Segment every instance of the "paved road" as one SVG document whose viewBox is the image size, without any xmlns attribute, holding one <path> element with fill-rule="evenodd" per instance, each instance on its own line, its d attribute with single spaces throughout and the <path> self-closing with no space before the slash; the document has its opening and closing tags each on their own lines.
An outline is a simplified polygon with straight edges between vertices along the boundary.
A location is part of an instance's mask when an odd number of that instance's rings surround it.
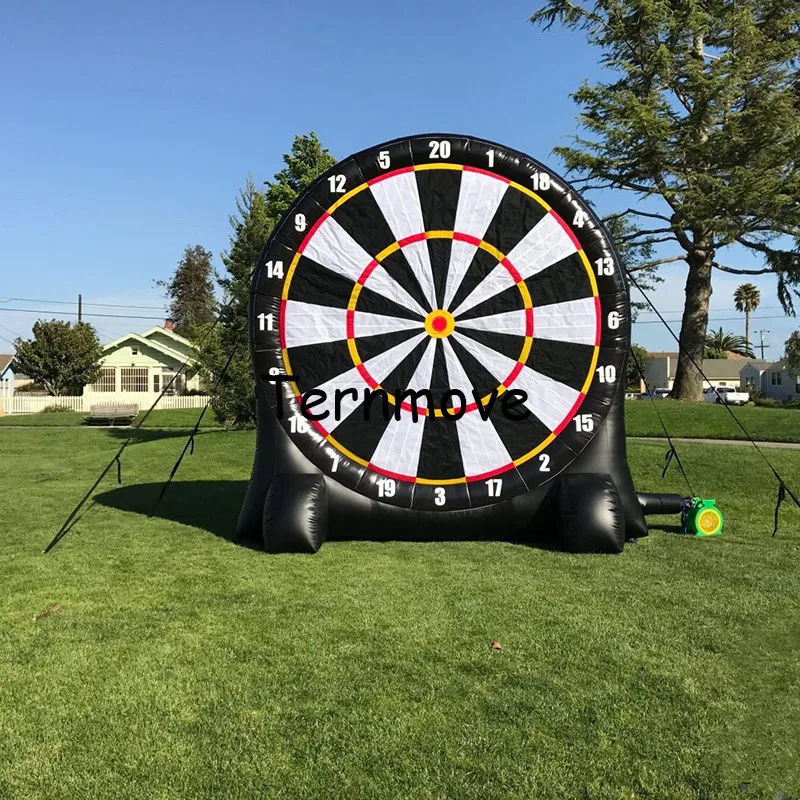
<svg viewBox="0 0 800 800">
<path fill-rule="evenodd" d="M 673 442 L 690 443 L 696 443 L 716 445 L 722 445 L 745 446 L 752 447 L 752 443 L 747 440 L 716 439 L 696 438 L 672 437 Z M 786 442 L 769 442 L 757 441 L 756 444 L 760 447 L 766 447 L 790 449 L 800 449 L 800 443 Z M 667 441 L 665 437 L 638 437 L 628 436 L 628 440 L 641 441 Z"/>
</svg>

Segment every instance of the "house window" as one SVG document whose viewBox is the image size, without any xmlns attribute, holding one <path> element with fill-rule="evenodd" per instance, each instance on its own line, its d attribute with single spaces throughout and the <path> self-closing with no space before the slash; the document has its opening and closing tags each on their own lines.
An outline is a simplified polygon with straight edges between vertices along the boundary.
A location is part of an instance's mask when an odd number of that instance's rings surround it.
<svg viewBox="0 0 800 800">
<path fill-rule="evenodd" d="M 116 392 L 116 369 L 112 367 L 113 368 L 102 368 L 99 376 L 97 380 L 91 387 L 92 391 L 97 392 Z"/>
<path fill-rule="evenodd" d="M 744 386 L 745 388 L 754 387 L 755 385 L 755 379 L 752 377 L 746 377 L 745 379 Z"/>
<path fill-rule="evenodd" d="M 131 350 L 131 355 L 134 356 L 138 356 L 139 354 L 139 349 L 136 347 L 132 347 Z"/>
<path fill-rule="evenodd" d="M 771 386 L 780 386 L 782 383 L 782 374 L 779 372 L 771 372 Z"/>
<path fill-rule="evenodd" d="M 799 381 L 796 385 L 795 392 L 798 394 L 800 394 L 800 383 Z"/>
<path fill-rule="evenodd" d="M 721 381 L 717 384 L 720 386 L 727 386 L 727 382 L 725 381 Z"/>
<path fill-rule="evenodd" d="M 121 368 L 121 390 L 124 392 L 147 392 L 148 388 L 148 368 Z"/>
</svg>

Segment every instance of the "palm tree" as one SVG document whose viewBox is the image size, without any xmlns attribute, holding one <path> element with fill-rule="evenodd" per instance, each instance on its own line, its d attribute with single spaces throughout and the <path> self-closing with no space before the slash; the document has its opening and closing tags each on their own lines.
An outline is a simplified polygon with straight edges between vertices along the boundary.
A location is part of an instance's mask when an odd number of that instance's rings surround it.
<svg viewBox="0 0 800 800">
<path fill-rule="evenodd" d="M 750 348 L 750 314 L 757 309 L 760 303 L 760 292 L 756 286 L 751 283 L 745 283 L 737 287 L 734 293 L 734 298 L 736 310 L 745 313 L 746 326 L 745 339 L 748 348 Z"/>
<path fill-rule="evenodd" d="M 704 358 L 727 358 L 729 352 L 746 357 L 755 358 L 755 355 L 744 337 L 728 332 L 724 332 L 722 328 L 706 336 L 705 354 Z"/>
</svg>

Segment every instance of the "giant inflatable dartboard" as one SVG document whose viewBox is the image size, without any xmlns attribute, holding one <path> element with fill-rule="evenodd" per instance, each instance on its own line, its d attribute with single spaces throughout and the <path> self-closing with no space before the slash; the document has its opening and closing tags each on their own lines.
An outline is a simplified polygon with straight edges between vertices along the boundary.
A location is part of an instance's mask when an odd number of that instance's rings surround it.
<svg viewBox="0 0 800 800">
<path fill-rule="evenodd" d="M 629 300 L 620 265 L 606 233 L 591 210 L 563 180 L 539 162 L 503 146 L 472 138 L 435 134 L 388 142 L 346 159 L 310 186 L 289 210 L 268 242 L 254 277 L 250 311 L 251 341 L 261 413 L 271 415 L 270 426 L 303 455 L 291 469 L 313 474 L 382 505 L 441 515 L 499 504 L 538 490 L 573 464 L 602 427 L 617 394 L 629 345 Z M 390 415 L 374 399 L 365 410 L 364 389 L 386 391 Z M 407 391 L 429 390 L 432 406 L 420 395 L 416 422 Z M 309 415 L 301 413 L 301 396 L 316 393 Z"/>
</svg>

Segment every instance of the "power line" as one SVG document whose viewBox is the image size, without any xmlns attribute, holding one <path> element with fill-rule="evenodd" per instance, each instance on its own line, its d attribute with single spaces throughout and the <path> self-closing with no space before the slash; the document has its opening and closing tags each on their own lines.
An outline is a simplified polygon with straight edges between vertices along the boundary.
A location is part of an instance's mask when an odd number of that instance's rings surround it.
<svg viewBox="0 0 800 800">
<path fill-rule="evenodd" d="M 787 319 L 793 319 L 789 315 L 784 314 L 780 315 L 751 317 L 751 320 Z M 722 317 L 724 318 L 710 316 L 709 321 L 713 320 L 718 322 L 731 321 L 741 321 L 741 317 Z M 654 320 L 635 320 L 632 324 L 659 324 L 662 320 L 656 319 Z M 666 320 L 667 323 L 680 324 L 682 320 L 680 319 L 675 319 L 671 320 Z"/>
<path fill-rule="evenodd" d="M 76 301 L 72 300 L 68 301 L 64 300 L 49 300 L 38 298 L 24 298 L 11 297 L 7 298 L 0 298 L 0 303 L 18 302 L 33 303 L 40 303 L 56 305 L 69 305 L 74 306 Z M 83 301 L 83 306 L 89 306 L 111 308 L 129 308 L 143 310 L 165 310 L 167 306 L 149 306 L 109 303 L 91 302 Z M 6 309 L 9 310 L 18 310 L 16 309 Z"/>
<path fill-rule="evenodd" d="M 736 312 L 742 314 L 736 308 L 723 308 L 721 309 L 716 309 L 715 313 Z M 760 306 L 759 310 L 765 311 L 769 310 L 782 309 L 782 306 Z M 678 309 L 674 310 L 661 312 L 664 314 L 668 314 L 672 313 L 679 314 L 683 314 L 683 309 Z M 649 310 L 643 309 L 640 313 L 645 314 L 652 314 L 656 312 Z M 741 316 L 736 319 L 742 319 L 745 317 Z"/>
<path fill-rule="evenodd" d="M 150 316 L 113 314 L 97 312 L 83 312 L 83 317 L 99 317 L 125 319 L 138 319 L 164 321 L 164 316 Z M 78 316 L 77 312 L 61 311 L 56 311 L 53 309 L 28 309 L 14 308 L 12 309 L 3 309 L 3 311 L 10 312 L 44 314 L 54 314 L 74 316 Z M 135 308 L 135 306 L 126 306 L 124 307 Z"/>
<path fill-rule="evenodd" d="M 10 333 L 16 337 L 22 338 L 22 335 L 15 331 L 5 326 L 1 325 L 0 324 L 0 328 L 1 328 L 7 332 Z"/>
</svg>

